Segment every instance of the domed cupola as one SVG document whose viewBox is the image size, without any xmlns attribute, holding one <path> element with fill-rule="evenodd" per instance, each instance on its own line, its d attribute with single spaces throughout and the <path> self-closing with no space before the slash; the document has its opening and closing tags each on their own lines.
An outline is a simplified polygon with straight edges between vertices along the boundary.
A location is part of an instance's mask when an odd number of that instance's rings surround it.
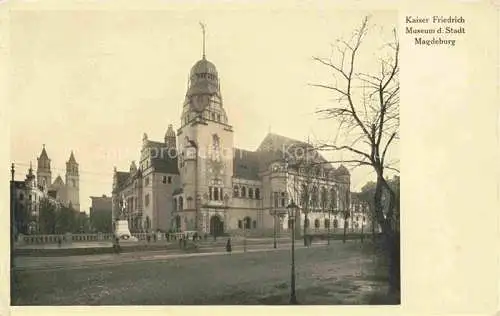
<svg viewBox="0 0 500 316">
<path fill-rule="evenodd" d="M 188 85 L 181 118 L 181 127 L 193 122 L 205 122 L 210 121 L 227 125 L 228 121 L 226 113 L 223 107 L 222 97 L 220 91 L 220 84 L 217 69 L 213 63 L 206 59 L 205 50 L 205 27 L 202 23 L 203 37 L 203 53 L 202 58 L 195 63 L 191 69 L 189 76 Z"/>
</svg>

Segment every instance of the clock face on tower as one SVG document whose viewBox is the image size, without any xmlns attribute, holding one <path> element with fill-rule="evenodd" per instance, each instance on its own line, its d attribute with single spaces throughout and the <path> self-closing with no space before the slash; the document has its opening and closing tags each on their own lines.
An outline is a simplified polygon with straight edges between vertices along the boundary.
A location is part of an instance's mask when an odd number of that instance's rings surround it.
<svg viewBox="0 0 500 316">
<path fill-rule="evenodd" d="M 192 106 L 195 111 L 202 111 L 209 105 L 210 101 L 210 97 L 211 96 L 203 94 L 205 95 L 195 95 L 191 97 L 190 101 Z"/>
</svg>

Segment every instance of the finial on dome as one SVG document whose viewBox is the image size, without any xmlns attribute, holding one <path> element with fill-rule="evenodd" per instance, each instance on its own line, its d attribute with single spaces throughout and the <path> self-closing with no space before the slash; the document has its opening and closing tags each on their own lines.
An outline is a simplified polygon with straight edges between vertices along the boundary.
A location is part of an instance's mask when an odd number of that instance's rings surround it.
<svg viewBox="0 0 500 316">
<path fill-rule="evenodd" d="M 205 39 L 206 31 L 205 29 L 206 25 L 204 23 L 200 22 L 199 23 L 202 29 L 203 37 L 203 59 L 206 59 L 205 50 Z"/>
</svg>

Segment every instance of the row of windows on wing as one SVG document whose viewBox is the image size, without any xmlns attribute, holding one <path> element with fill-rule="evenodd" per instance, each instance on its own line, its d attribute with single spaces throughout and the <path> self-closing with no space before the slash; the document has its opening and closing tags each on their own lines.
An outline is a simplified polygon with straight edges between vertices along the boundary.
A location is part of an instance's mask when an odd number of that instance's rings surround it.
<svg viewBox="0 0 500 316">
<path fill-rule="evenodd" d="M 312 176 L 314 176 L 320 178 L 332 178 L 336 177 L 334 171 L 329 171 L 323 168 L 319 167 L 299 167 L 298 169 L 298 173 L 301 174 L 306 174 Z M 274 172 L 287 172 L 286 167 L 285 165 L 275 164 L 277 165 L 273 165 L 272 170 Z"/>
<path fill-rule="evenodd" d="M 257 222 L 256 220 L 252 220 L 251 218 L 247 216 L 242 220 L 238 220 L 238 228 L 241 229 L 256 229 L 257 227 Z"/>
<path fill-rule="evenodd" d="M 238 198 L 239 198 L 260 199 L 260 189 L 258 188 L 253 188 L 249 187 L 247 191 L 247 187 L 235 185 L 233 188 L 233 197 Z"/>
<path fill-rule="evenodd" d="M 181 195 L 180 197 L 176 198 L 173 199 L 173 207 L 174 211 L 180 211 L 184 210 L 184 199 Z M 193 202 L 194 204 L 194 201 L 192 197 L 187 197 L 186 202 L 187 200 L 187 209 L 193 209 L 194 207 Z"/>
<path fill-rule="evenodd" d="M 326 218 L 322 221 L 321 222 L 318 218 L 314 220 L 314 228 L 319 229 L 323 228 L 327 229 L 332 227 L 332 225 L 334 229 L 339 227 L 339 219 L 343 221 L 346 228 L 349 226 L 349 221 L 345 220 L 341 217 L 338 219 L 336 215 L 335 215 L 332 220 Z M 353 222 L 353 226 L 357 228 L 361 225 L 362 225 L 366 224 L 366 220 L 365 216 L 359 217 L 361 216 L 356 216 L 355 218 L 355 222 Z M 311 227 L 310 226 L 310 219 L 308 218 L 304 220 L 304 226 L 307 228 Z M 288 220 L 288 227 L 286 228 L 291 228 L 291 220 Z M 359 223 L 361 219 L 362 223 Z M 323 223 L 323 225 L 320 224 Z"/>
<path fill-rule="evenodd" d="M 165 184 L 171 184 L 172 182 L 172 177 L 170 176 L 162 176 L 162 183 Z M 147 186 L 150 184 L 150 179 L 149 177 L 145 177 L 145 180 L 144 185 Z"/>
</svg>

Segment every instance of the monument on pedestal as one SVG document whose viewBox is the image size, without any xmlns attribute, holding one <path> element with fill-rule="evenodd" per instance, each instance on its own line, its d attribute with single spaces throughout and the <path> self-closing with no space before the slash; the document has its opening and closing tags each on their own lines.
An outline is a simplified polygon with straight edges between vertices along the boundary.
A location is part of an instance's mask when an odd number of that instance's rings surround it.
<svg viewBox="0 0 500 316">
<path fill-rule="evenodd" d="M 129 229 L 128 222 L 125 218 L 124 220 L 124 215 L 127 205 L 127 203 L 124 197 L 122 196 L 121 208 L 119 216 L 119 219 L 115 222 L 115 226 L 114 235 L 117 238 L 121 241 L 125 240 L 130 241 L 138 241 L 138 239 L 132 235 Z"/>
</svg>

